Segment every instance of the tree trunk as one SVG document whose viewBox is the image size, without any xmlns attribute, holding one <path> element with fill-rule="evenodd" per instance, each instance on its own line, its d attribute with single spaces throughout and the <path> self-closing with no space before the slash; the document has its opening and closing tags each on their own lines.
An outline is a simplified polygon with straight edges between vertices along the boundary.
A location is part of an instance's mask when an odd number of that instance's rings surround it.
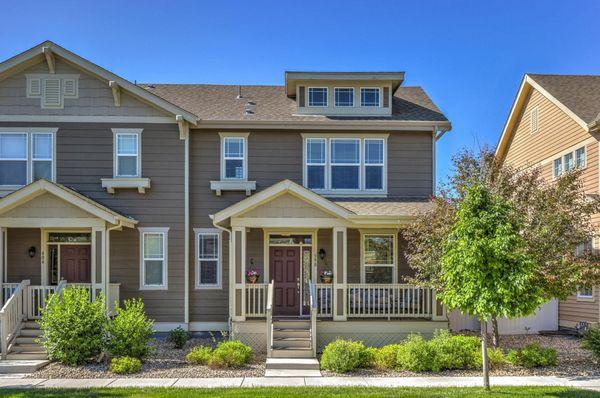
<svg viewBox="0 0 600 398">
<path fill-rule="evenodd" d="M 480 322 L 481 332 L 482 354 L 483 379 L 484 389 L 488 390 L 490 389 L 489 376 L 489 368 L 487 350 L 487 320 L 481 320 Z"/>
<path fill-rule="evenodd" d="M 492 324 L 492 344 L 495 348 L 499 347 L 499 332 L 497 319 L 495 315 L 494 314 L 491 318 Z"/>
</svg>

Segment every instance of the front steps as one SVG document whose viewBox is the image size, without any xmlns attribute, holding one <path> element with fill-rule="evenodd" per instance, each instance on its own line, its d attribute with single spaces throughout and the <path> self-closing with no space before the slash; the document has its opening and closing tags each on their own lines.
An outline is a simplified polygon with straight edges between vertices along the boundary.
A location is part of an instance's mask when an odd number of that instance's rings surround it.
<svg viewBox="0 0 600 398">
<path fill-rule="evenodd" d="M 265 377 L 321 377 L 320 369 L 318 360 L 315 358 L 267 358 L 266 364 Z"/>
<path fill-rule="evenodd" d="M 35 342 L 35 339 L 41 335 L 41 331 L 38 324 L 32 321 L 25 321 L 22 325 L 21 331 L 10 348 L 5 360 L 0 361 L 0 373 L 27 373 L 33 371 L 26 369 L 38 368 L 48 363 L 48 357 L 46 352 L 42 346 Z M 14 369 L 15 367 L 20 369 Z"/>
<path fill-rule="evenodd" d="M 310 320 L 294 318 L 275 318 L 273 321 L 273 341 L 271 353 L 271 357 L 267 358 L 265 374 L 265 377 L 321 377 L 318 360 L 314 357 L 312 345 L 312 336 Z"/>
</svg>

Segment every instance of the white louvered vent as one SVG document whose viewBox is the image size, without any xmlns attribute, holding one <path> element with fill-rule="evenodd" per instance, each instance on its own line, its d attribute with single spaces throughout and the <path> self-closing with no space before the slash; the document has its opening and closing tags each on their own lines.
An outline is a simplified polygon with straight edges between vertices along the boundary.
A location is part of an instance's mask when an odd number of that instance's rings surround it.
<svg viewBox="0 0 600 398">
<path fill-rule="evenodd" d="M 533 133 L 537 132 L 538 128 L 538 112 L 537 107 L 535 107 L 531 109 L 530 114 L 530 124 L 531 132 Z"/>
<path fill-rule="evenodd" d="M 63 97 L 61 89 L 61 78 L 47 78 L 43 80 L 42 107 L 43 108 L 63 108 Z"/>
<path fill-rule="evenodd" d="M 65 78 L 63 81 L 63 89 L 64 97 L 67 98 L 77 98 L 78 96 L 78 83 L 77 79 L 71 78 Z"/>
<path fill-rule="evenodd" d="M 28 78 L 27 83 L 28 83 L 27 88 L 27 97 L 30 98 L 39 98 L 41 95 L 41 79 L 39 78 Z"/>
</svg>

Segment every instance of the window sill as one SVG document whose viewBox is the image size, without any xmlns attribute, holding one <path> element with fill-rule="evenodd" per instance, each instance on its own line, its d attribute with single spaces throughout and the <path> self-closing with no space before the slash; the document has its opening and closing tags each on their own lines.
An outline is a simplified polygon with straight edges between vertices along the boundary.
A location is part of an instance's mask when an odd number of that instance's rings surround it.
<svg viewBox="0 0 600 398">
<path fill-rule="evenodd" d="M 592 297 L 578 297 L 577 296 L 576 301 L 581 302 L 593 302 L 596 300 Z"/>
<path fill-rule="evenodd" d="M 250 196 L 253 190 L 256 190 L 256 181 L 248 181 L 226 180 L 222 180 L 220 181 L 210 181 L 210 189 L 214 191 L 217 196 L 221 196 L 222 191 L 245 191 L 247 196 Z"/>
<path fill-rule="evenodd" d="M 140 194 L 144 194 L 146 189 L 150 188 L 150 178 L 124 177 L 120 177 L 116 178 L 101 178 L 102 188 L 105 188 L 108 193 L 114 194 L 116 189 L 129 189 L 136 188 Z"/>
<path fill-rule="evenodd" d="M 322 196 L 331 197 L 364 197 L 383 198 L 387 197 L 387 191 L 378 191 L 356 190 L 330 190 L 314 189 L 310 190 Z"/>
</svg>

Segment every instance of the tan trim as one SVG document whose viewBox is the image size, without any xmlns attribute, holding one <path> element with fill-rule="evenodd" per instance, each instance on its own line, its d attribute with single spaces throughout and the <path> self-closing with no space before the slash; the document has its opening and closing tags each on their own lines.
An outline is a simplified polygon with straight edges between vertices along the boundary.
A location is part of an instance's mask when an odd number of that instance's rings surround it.
<svg viewBox="0 0 600 398">
<path fill-rule="evenodd" d="M 116 177 L 114 178 L 102 178 L 101 180 L 102 188 L 105 188 L 108 193 L 113 194 L 115 193 L 115 189 L 126 189 L 133 188 L 137 189 L 140 194 L 144 194 L 146 189 L 149 189 L 151 185 L 150 182 L 151 182 L 150 178 L 126 177 Z"/>
<path fill-rule="evenodd" d="M 219 181 L 210 181 L 210 189 L 214 191 L 217 196 L 221 196 L 222 191 L 245 191 L 246 196 L 251 196 L 252 191 L 256 190 L 256 181 L 230 180 L 223 180 Z"/>
<path fill-rule="evenodd" d="M 201 120 L 192 129 L 279 129 L 294 130 L 298 129 L 305 130 L 342 130 L 346 131 L 353 130 L 366 130 L 375 131 L 379 130 L 390 131 L 425 131 L 429 132 L 433 129 L 437 127 L 439 131 L 447 131 L 451 130 L 451 126 L 450 122 L 444 121 L 409 121 L 387 120 L 369 120 L 365 121 L 355 120 L 328 120 L 323 116 L 314 116 L 315 121 L 259 121 L 243 120 L 221 121 Z M 300 115 L 304 117 L 309 115 Z"/>
<path fill-rule="evenodd" d="M 312 227 L 319 228 L 329 228 L 337 226 L 340 227 L 352 226 L 352 224 L 335 218 L 241 218 L 233 217 L 231 220 L 231 226 L 234 227 L 263 228 L 308 228 Z"/>
</svg>

